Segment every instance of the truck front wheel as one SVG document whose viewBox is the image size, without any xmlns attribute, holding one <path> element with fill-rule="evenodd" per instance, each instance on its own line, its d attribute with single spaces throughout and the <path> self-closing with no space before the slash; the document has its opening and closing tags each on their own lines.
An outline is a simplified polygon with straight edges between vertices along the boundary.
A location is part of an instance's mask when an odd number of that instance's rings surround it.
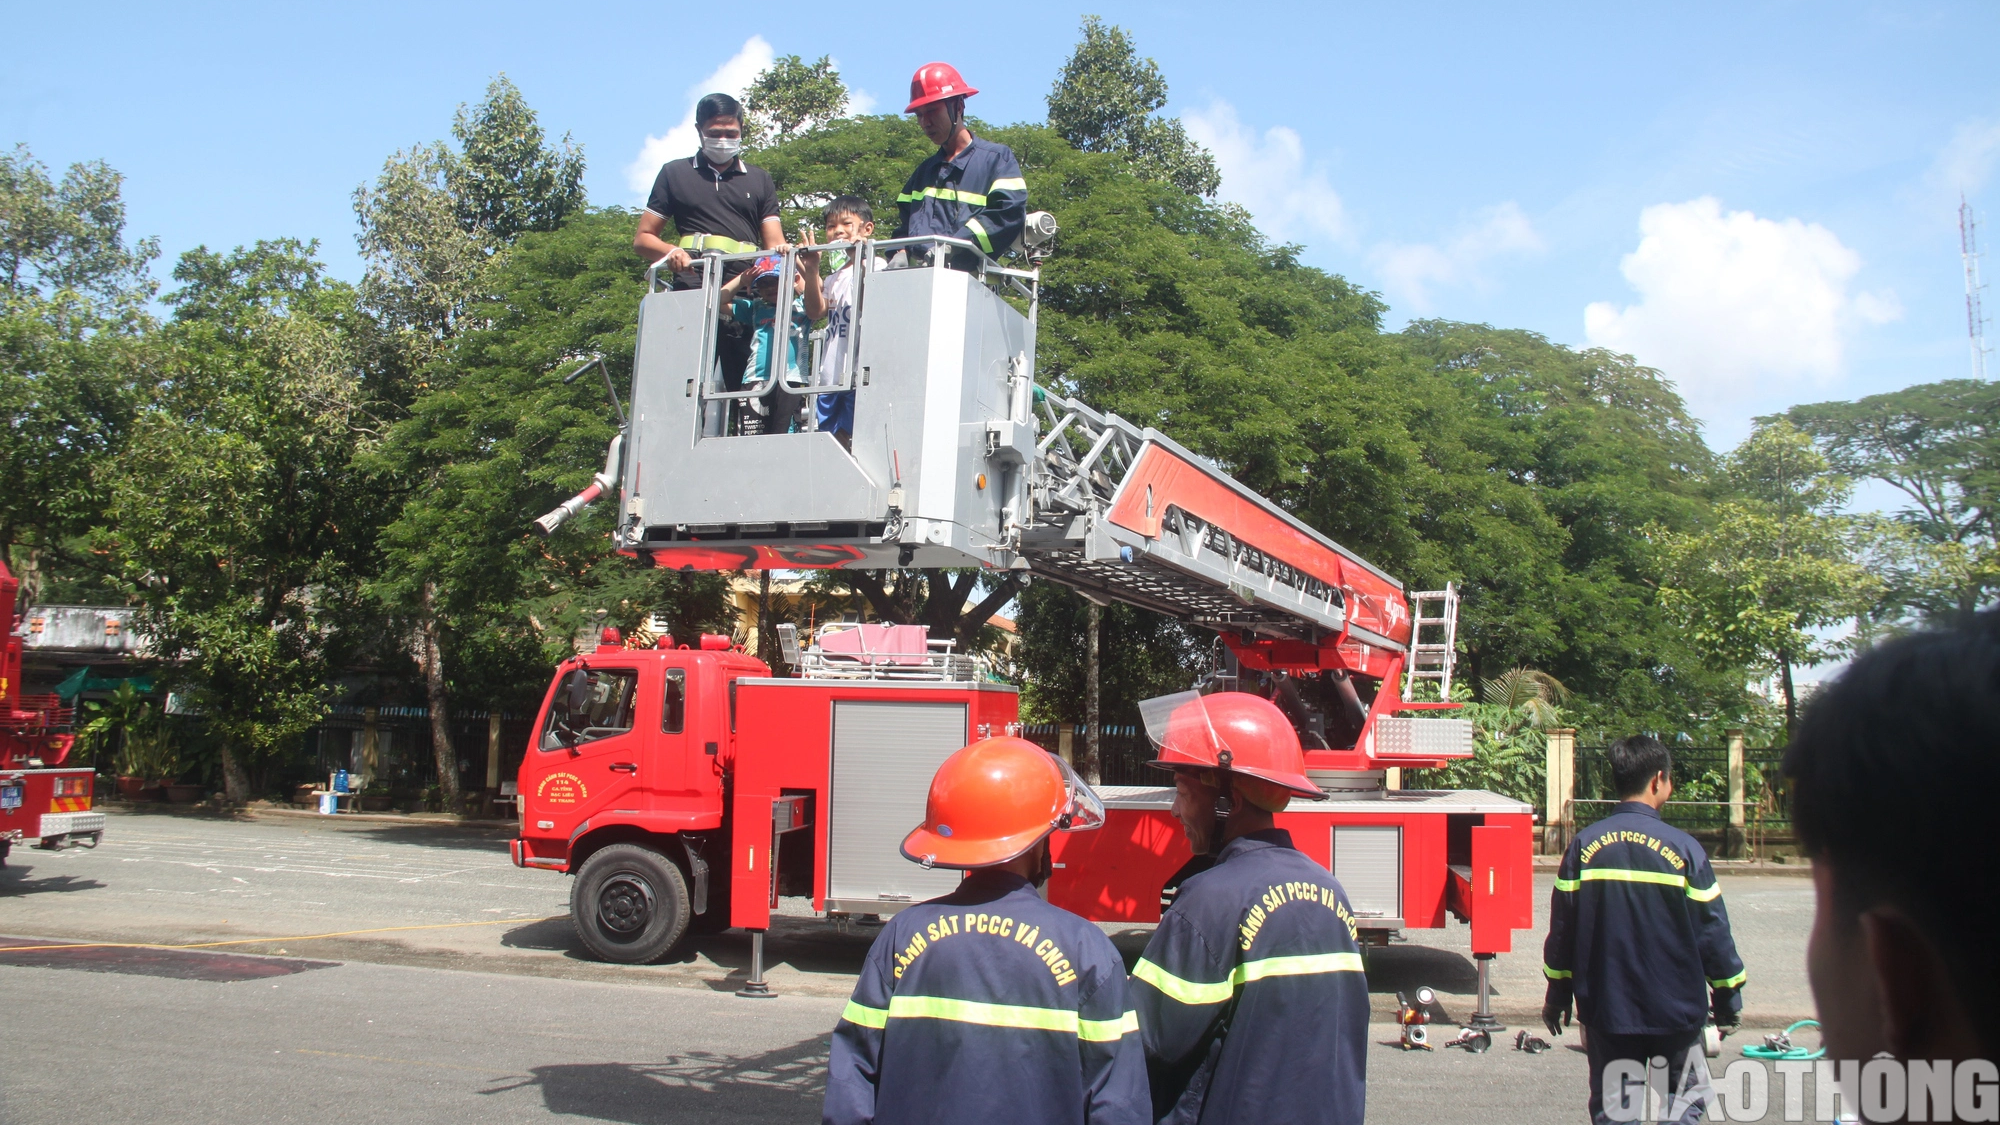
<svg viewBox="0 0 2000 1125">
<path fill-rule="evenodd" d="M 687 927 L 690 908 L 685 879 L 677 866 L 659 853 L 637 844 L 611 844 L 592 854 L 576 877 L 572 890 L 572 920 L 584 945 L 595 957 L 615 963 L 640 964 L 659 960 L 680 938 Z"/>
</svg>

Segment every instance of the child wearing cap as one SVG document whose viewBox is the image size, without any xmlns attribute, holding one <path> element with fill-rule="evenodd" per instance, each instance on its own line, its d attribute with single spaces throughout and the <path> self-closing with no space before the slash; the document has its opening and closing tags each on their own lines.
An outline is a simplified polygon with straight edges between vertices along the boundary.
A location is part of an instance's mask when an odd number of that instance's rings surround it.
<svg viewBox="0 0 2000 1125">
<path fill-rule="evenodd" d="M 805 287 L 802 269 L 795 270 L 787 354 L 783 379 L 771 380 L 772 357 L 776 350 L 775 328 L 782 259 L 776 254 L 759 257 L 752 266 L 721 286 L 727 318 L 750 326 L 754 337 L 744 386 L 767 386 L 766 394 L 746 400 L 753 413 L 743 419 L 743 434 L 790 432 L 798 428 L 802 397 L 790 392 L 786 384 L 798 385 L 800 355 L 806 346 L 804 335 L 809 326 L 801 296 Z M 740 295 L 747 283 L 753 296 Z"/>
</svg>

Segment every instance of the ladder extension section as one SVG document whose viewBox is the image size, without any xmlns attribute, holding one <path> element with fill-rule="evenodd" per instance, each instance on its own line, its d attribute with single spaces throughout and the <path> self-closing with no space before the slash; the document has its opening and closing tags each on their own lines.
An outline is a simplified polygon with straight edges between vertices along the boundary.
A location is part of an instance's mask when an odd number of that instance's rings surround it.
<svg viewBox="0 0 2000 1125">
<path fill-rule="evenodd" d="M 1149 608 L 1216 629 L 1251 667 L 1333 668 L 1379 677 L 1410 642 L 1411 623 L 1400 583 L 1153 429 L 1142 429 L 1073 398 L 1038 389 L 1039 411 L 1045 428 L 1036 446 L 1042 474 L 1032 489 L 1034 524 L 1022 536 L 1019 549 L 1035 572 L 1094 596 Z"/>
<path fill-rule="evenodd" d="M 1417 680 L 1429 680 L 1438 683 L 1439 701 L 1450 701 L 1455 667 L 1455 644 L 1459 599 L 1455 583 L 1448 583 L 1443 590 L 1415 592 L 1411 595 L 1410 604 L 1413 626 L 1413 633 L 1405 697 L 1409 697 Z"/>
</svg>

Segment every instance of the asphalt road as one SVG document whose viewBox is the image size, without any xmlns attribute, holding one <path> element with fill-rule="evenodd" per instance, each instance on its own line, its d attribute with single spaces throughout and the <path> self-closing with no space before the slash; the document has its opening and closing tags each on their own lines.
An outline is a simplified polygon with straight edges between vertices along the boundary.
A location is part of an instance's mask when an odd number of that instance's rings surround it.
<svg viewBox="0 0 2000 1125">
<path fill-rule="evenodd" d="M 777 1001 L 745 1001 L 731 995 L 747 974 L 747 937 L 734 933 L 700 939 L 663 966 L 607 966 L 581 957 L 566 915 L 567 878 L 509 865 L 502 831 L 275 817 L 228 821 L 159 813 L 115 814 L 97 851 L 16 852 L 0 875 L 1 946 L 49 944 L 40 939 L 207 947 L 204 951 L 109 948 L 0 952 L 0 995 L 8 998 L 9 1064 L 0 1068 L 0 1123 L 75 1120 L 79 1099 L 75 1058 L 118 1059 L 117 1066 L 90 1066 L 85 1097 L 95 1121 L 407 1120 L 428 1122 L 540 1120 L 553 1115 L 622 1122 L 815 1119 L 827 1036 L 872 932 L 840 933 L 792 904 L 766 945 Z M 1530 1122 L 1575 1119 L 1585 1076 L 1580 1053 L 1402 1053 L 1387 1024 L 1374 1028 L 1369 1120 L 1381 1122 L 1457 1121 Z M 1775 1027 L 1809 1011 L 1801 965 L 1811 883 L 1789 876 L 1724 876 L 1725 894 L 1752 977 L 1749 1024 Z M 1473 972 L 1461 925 L 1373 953 L 1370 976 L 1378 1013 L 1389 1010 L 1395 989 L 1425 982 L 1441 989 L 1454 1016 L 1469 1011 Z M 1539 1008 L 1539 935 L 1522 934 L 1496 965 L 1496 1009 L 1518 1028 Z M 1113 940 L 1135 957 L 1146 932 L 1124 929 Z"/>
</svg>

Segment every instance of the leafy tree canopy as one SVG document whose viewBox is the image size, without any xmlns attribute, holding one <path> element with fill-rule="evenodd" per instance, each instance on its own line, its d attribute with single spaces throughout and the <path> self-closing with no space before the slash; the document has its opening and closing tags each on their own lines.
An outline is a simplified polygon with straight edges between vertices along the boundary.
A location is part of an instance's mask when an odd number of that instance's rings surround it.
<svg viewBox="0 0 2000 1125">
<path fill-rule="evenodd" d="M 1085 16 L 1081 26 L 1082 39 L 1063 68 L 1047 98 L 1049 126 L 1073 146 L 1085 152 L 1123 153 L 1139 171 L 1192 195 L 1213 196 L 1221 184 L 1220 172 L 1211 153 L 1188 135 L 1180 119 L 1153 116 L 1167 101 L 1168 86 L 1155 61 L 1139 57 L 1129 33 L 1094 16 Z"/>
<path fill-rule="evenodd" d="M 798 54 L 777 58 L 770 67 L 759 74 L 746 93 L 745 108 L 749 119 L 743 122 L 745 146 L 755 148 L 784 143 L 844 115 L 849 101 L 848 91 L 828 56 L 822 56 L 815 62 L 806 64 Z"/>
</svg>

